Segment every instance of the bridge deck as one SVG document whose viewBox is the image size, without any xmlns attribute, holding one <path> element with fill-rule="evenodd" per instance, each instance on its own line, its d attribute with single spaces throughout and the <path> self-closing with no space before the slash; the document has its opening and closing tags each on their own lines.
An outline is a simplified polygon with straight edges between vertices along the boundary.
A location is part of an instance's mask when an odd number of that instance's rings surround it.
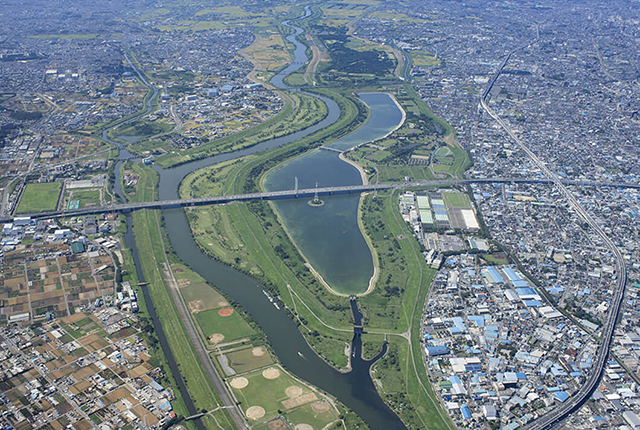
<svg viewBox="0 0 640 430">
<path fill-rule="evenodd" d="M 481 178 L 479 179 L 447 180 L 405 182 L 401 183 L 345 186 L 294 190 L 207 197 L 191 199 L 182 199 L 120 204 L 65 211 L 54 211 L 20 214 L 22 216 L 30 216 L 35 219 L 63 217 L 73 217 L 117 212 L 126 213 L 141 209 L 169 209 L 205 205 L 222 204 L 237 201 L 290 199 L 304 197 L 313 197 L 316 193 L 323 196 L 355 193 L 396 188 L 408 188 L 441 186 L 464 185 L 476 183 L 515 183 L 548 184 L 553 181 L 546 179 L 509 178 Z M 562 181 L 564 185 L 585 186 L 596 186 L 640 189 L 640 184 L 611 183 L 607 182 Z M 0 223 L 12 222 L 13 217 L 1 217 Z"/>
</svg>

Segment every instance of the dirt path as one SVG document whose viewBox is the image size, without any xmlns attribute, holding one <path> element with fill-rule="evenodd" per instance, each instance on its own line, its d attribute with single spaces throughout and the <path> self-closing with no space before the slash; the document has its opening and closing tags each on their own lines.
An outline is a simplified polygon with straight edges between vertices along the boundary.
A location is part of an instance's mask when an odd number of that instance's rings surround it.
<svg viewBox="0 0 640 430">
<path fill-rule="evenodd" d="M 317 67 L 321 61 L 329 61 L 330 59 L 328 55 L 325 51 L 320 49 L 315 43 L 311 35 L 307 34 L 305 36 L 308 43 L 311 49 L 312 53 L 312 58 L 307 67 L 304 74 L 304 80 L 311 85 L 315 85 L 316 81 L 315 76 L 317 69 Z"/>
</svg>

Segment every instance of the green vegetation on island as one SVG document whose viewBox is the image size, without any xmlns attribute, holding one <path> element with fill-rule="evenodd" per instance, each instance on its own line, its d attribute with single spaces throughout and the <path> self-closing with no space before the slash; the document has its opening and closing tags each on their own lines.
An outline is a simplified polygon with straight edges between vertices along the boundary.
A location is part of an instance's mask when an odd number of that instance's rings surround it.
<svg viewBox="0 0 640 430">
<path fill-rule="evenodd" d="M 327 107 L 323 102 L 316 98 L 297 93 L 286 93 L 285 99 L 285 107 L 276 115 L 259 125 L 209 142 L 188 150 L 171 152 L 157 160 L 158 164 L 166 168 L 223 153 L 231 152 L 250 147 L 263 141 L 291 134 L 315 124 L 324 119 L 327 113 Z"/>
</svg>

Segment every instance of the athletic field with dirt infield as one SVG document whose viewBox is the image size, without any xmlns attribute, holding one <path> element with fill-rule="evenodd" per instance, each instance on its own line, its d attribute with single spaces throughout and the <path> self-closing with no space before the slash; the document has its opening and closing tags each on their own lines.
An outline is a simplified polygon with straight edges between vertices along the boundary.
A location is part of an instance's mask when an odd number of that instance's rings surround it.
<svg viewBox="0 0 640 430">
<path fill-rule="evenodd" d="M 233 351 L 225 354 L 228 360 L 228 363 L 230 367 L 240 374 L 244 373 L 273 364 L 273 360 L 265 348 L 260 346 L 261 347 L 253 347 L 245 349 Z"/>
<path fill-rule="evenodd" d="M 309 388 L 291 376 L 278 365 L 273 365 L 268 367 L 255 370 L 245 374 L 227 379 L 228 383 L 237 399 L 243 405 L 243 409 L 250 424 L 257 430 L 267 429 L 271 430 L 285 428 L 287 423 L 294 429 L 305 430 L 319 430 L 338 419 L 338 413 L 334 407 L 325 397 Z"/>
<path fill-rule="evenodd" d="M 195 318 L 205 338 L 211 343 L 229 342 L 238 339 L 249 337 L 256 333 L 240 315 L 232 309 L 227 307 L 203 311 L 194 313 Z M 215 338 L 215 342 L 211 341 Z"/>
</svg>

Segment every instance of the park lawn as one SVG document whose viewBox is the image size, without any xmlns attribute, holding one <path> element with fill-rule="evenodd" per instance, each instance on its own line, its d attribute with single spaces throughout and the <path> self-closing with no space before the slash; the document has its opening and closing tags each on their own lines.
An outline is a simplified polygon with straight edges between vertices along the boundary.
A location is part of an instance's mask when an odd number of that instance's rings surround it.
<svg viewBox="0 0 640 430">
<path fill-rule="evenodd" d="M 18 206 L 16 213 L 38 212 L 43 211 L 55 210 L 62 187 L 62 183 L 58 182 L 52 182 L 48 183 L 28 183 Z"/>
<path fill-rule="evenodd" d="M 445 146 L 446 147 L 441 147 L 436 150 L 435 155 L 441 157 L 443 157 L 450 156 L 452 153 L 451 149 Z"/>
<path fill-rule="evenodd" d="M 316 405 L 323 405 L 325 410 L 321 412 L 319 411 L 314 411 L 312 404 L 307 404 L 287 413 L 287 417 L 294 425 L 307 424 L 313 427 L 313 429 L 324 429 L 326 425 L 338 419 L 338 415 L 335 410 L 335 409 L 325 402 L 316 403 Z"/>
<path fill-rule="evenodd" d="M 443 173 L 449 173 L 451 169 L 452 166 L 448 165 L 439 164 L 435 164 L 431 166 L 434 172 Z"/>
<path fill-rule="evenodd" d="M 494 254 L 485 254 L 481 256 L 481 258 L 490 264 L 500 265 L 504 265 L 509 264 L 509 260 L 506 253 L 496 253 Z"/>
<path fill-rule="evenodd" d="M 219 308 L 228 305 L 227 301 L 221 294 L 217 292 L 206 283 L 196 283 L 198 284 L 193 284 L 180 288 L 181 294 L 187 304 L 198 301 L 201 302 L 202 310 L 210 310 Z"/>
<path fill-rule="evenodd" d="M 266 350 L 263 346 L 264 354 L 260 356 L 256 356 L 253 352 L 253 348 L 249 348 L 235 351 L 225 354 L 229 360 L 229 364 L 239 375 L 247 372 L 273 364 L 273 360 L 270 354 Z"/>
<path fill-rule="evenodd" d="M 277 369 L 280 375 L 274 379 L 267 379 L 262 375 L 267 369 L 261 369 L 242 375 L 249 382 L 247 386 L 241 389 L 233 388 L 232 389 L 236 397 L 242 404 L 245 411 L 252 406 L 259 406 L 264 408 L 266 415 L 258 421 L 262 422 L 274 418 L 279 415 L 277 411 L 286 409 L 281 401 L 289 399 L 286 393 L 286 389 L 293 386 L 301 388 L 303 394 L 311 392 L 307 386 L 299 382 L 283 370 L 280 366 L 274 365 L 268 369 Z M 231 377 L 227 382 L 234 381 Z"/>
<path fill-rule="evenodd" d="M 470 204 L 468 199 L 466 195 L 462 193 L 454 192 L 446 192 L 442 193 L 445 203 L 448 207 L 457 208 L 470 208 Z"/>
<path fill-rule="evenodd" d="M 73 191 L 72 194 L 71 200 L 80 200 L 79 208 L 83 208 L 89 206 L 100 206 L 102 202 L 101 201 L 101 193 L 99 189 L 94 189 L 90 190 L 85 190 Z"/>
<path fill-rule="evenodd" d="M 394 182 L 403 182 L 407 176 L 412 180 L 429 180 L 433 179 L 433 175 L 427 166 L 390 165 L 390 166 L 378 166 L 379 178 L 379 183 Z"/>
<path fill-rule="evenodd" d="M 234 340 L 246 337 L 250 337 L 256 333 L 240 315 L 235 310 L 230 316 L 221 316 L 216 309 L 196 313 L 195 318 L 206 339 L 213 334 L 220 334 L 224 335 L 224 342 L 228 342 Z"/>
<path fill-rule="evenodd" d="M 430 53 L 422 51 L 411 51 L 411 58 L 412 62 L 415 66 L 424 67 L 434 67 L 440 65 L 441 61 L 435 58 L 435 56 Z"/>
<path fill-rule="evenodd" d="M 452 156 L 435 156 L 434 158 L 437 163 L 441 164 L 452 165 L 455 160 L 456 159 Z"/>
</svg>

